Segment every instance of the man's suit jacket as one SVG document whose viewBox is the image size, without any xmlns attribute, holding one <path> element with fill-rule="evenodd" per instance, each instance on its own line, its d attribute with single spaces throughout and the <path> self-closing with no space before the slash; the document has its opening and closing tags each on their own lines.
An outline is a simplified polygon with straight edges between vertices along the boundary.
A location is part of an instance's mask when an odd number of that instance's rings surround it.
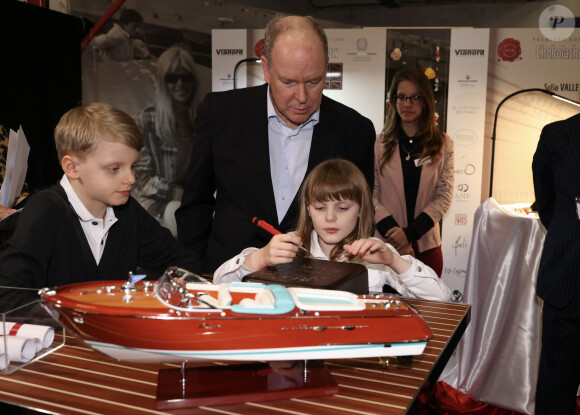
<svg viewBox="0 0 580 415">
<path fill-rule="evenodd" d="M 544 127 L 533 160 L 533 174 L 535 193 L 539 216 L 541 221 L 548 231 L 546 236 L 538 274 L 537 293 L 544 301 L 555 307 L 563 307 L 570 303 L 574 297 L 578 299 L 580 295 L 580 222 L 574 197 L 580 197 L 580 113 L 566 120 L 552 123 Z"/>
<path fill-rule="evenodd" d="M 190 179 L 185 183 L 181 206 L 176 213 L 179 241 L 205 259 L 207 266 L 203 271 L 212 272 L 221 264 L 247 247 L 263 247 L 272 236 L 251 223 L 252 217 L 260 217 L 284 233 L 294 229 L 299 214 L 298 193 L 282 222 L 278 222 L 270 169 L 267 106 L 267 84 L 256 87 L 208 94 L 199 109 L 196 124 L 196 135 L 190 165 Z M 307 174 L 319 163 L 329 158 L 340 157 L 350 160 L 360 168 L 372 190 L 373 178 L 373 147 L 375 132 L 372 122 L 346 106 L 323 96 L 321 104 L 319 122 L 314 128 L 307 170 Z"/>
</svg>

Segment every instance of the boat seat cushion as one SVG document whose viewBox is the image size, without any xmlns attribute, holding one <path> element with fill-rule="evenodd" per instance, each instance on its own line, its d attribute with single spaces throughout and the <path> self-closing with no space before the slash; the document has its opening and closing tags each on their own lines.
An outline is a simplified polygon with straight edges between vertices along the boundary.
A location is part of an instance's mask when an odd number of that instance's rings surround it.
<svg viewBox="0 0 580 415">
<path fill-rule="evenodd" d="M 275 304 L 275 300 L 274 296 L 270 290 L 268 289 L 264 289 L 257 293 L 255 297 L 255 301 L 259 304 Z"/>
<path fill-rule="evenodd" d="M 275 315 L 287 313 L 294 309 L 294 302 L 290 294 L 286 288 L 280 285 L 269 285 L 268 288 L 274 298 L 274 303 L 266 304 L 260 304 L 256 299 L 246 298 L 241 301 L 237 304 L 232 305 L 231 310 L 238 313 L 255 314 L 266 314 Z M 268 295 L 265 293 L 264 297 Z"/>
<path fill-rule="evenodd" d="M 217 308 L 221 306 L 219 306 L 219 301 L 214 297 L 208 294 L 203 294 L 198 296 L 199 299 L 212 306 Z"/>
<path fill-rule="evenodd" d="M 219 283 L 218 294 L 218 306 L 221 308 L 227 307 L 231 306 L 232 302 L 232 297 L 229 290 L 227 283 L 221 283 L 220 285 Z"/>
</svg>

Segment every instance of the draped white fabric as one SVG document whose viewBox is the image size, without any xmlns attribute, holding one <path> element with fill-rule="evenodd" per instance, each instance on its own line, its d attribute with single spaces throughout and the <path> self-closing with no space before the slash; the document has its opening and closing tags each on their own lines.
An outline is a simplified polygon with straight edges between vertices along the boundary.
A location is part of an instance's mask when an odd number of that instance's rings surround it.
<svg viewBox="0 0 580 415">
<path fill-rule="evenodd" d="M 535 392 L 541 344 L 541 300 L 535 294 L 537 274 L 546 231 L 535 214 L 527 216 L 514 214 L 500 205 L 491 197 L 477 209 L 474 220 L 473 238 L 467 267 L 464 303 L 472 304 L 472 318 L 454 356 L 439 379 L 477 400 L 526 414 L 534 414 Z"/>
</svg>

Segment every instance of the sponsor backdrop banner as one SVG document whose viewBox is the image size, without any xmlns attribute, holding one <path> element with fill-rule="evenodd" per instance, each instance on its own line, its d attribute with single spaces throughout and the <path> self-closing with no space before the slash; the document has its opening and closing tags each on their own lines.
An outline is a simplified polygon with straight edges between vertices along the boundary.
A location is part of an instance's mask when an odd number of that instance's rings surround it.
<svg viewBox="0 0 580 415">
<path fill-rule="evenodd" d="M 329 69 L 324 94 L 329 97 L 353 108 L 373 122 L 376 132 L 383 130 L 385 105 L 386 38 L 386 29 L 326 29 L 329 45 Z"/>
<path fill-rule="evenodd" d="M 241 60 L 247 57 L 247 29 L 238 29 L 222 30 L 214 29 L 212 32 L 212 91 L 223 91 L 233 89 L 233 75 L 236 64 Z M 240 65 L 237 75 L 237 84 L 238 88 L 246 87 L 246 66 Z"/>
<path fill-rule="evenodd" d="M 502 29 L 492 29 L 490 40 L 489 75 L 487 95 L 486 137 L 492 137 L 495 112 L 500 102 L 510 94 L 530 88 L 544 89 L 576 101 L 580 101 L 580 28 L 563 30 L 563 36 L 552 36 L 560 32 L 557 30 L 544 34 L 541 28 L 517 29 Z M 547 94 L 535 91 L 519 93 L 506 101 L 499 108 L 496 130 L 494 169 L 492 187 L 492 195 L 500 204 L 531 203 L 535 200 L 531 167 L 532 160 L 542 128 L 550 122 L 567 118 L 579 112 L 580 107 L 555 99 Z M 489 197 L 489 187 L 483 189 L 482 199 Z M 488 178 L 484 183 L 490 183 Z M 491 153 L 491 149 L 485 153 Z"/>
<path fill-rule="evenodd" d="M 489 39 L 489 29 L 451 29 L 448 98 L 447 131 L 454 143 L 455 153 L 455 187 L 452 205 L 443 220 L 442 247 L 444 266 L 442 277 L 454 293 L 454 301 L 462 301 L 469 249 L 471 244 L 474 212 L 480 204 L 483 155 L 483 137 L 484 133 Z"/>
<path fill-rule="evenodd" d="M 386 29 L 326 29 L 329 45 L 329 65 L 324 93 L 327 96 L 353 108 L 371 120 L 377 132 L 383 129 L 385 105 L 384 99 L 386 50 Z M 263 43 L 264 29 L 247 30 L 221 29 L 212 31 L 213 64 L 212 68 L 213 90 L 218 91 L 233 89 L 233 73 L 236 63 L 243 59 L 259 57 L 263 51 Z M 241 63 L 237 72 L 237 88 L 262 84 L 264 80 L 261 65 L 253 62 Z"/>
</svg>

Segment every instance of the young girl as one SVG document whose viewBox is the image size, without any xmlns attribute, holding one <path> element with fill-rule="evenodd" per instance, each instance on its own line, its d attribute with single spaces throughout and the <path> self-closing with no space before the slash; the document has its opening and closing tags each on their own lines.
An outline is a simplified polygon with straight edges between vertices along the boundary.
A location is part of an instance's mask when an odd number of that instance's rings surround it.
<svg viewBox="0 0 580 415">
<path fill-rule="evenodd" d="M 440 277 L 443 267 L 443 263 L 439 223 L 449 208 L 453 197 L 454 169 L 453 143 L 449 137 L 438 129 L 435 117 L 435 100 L 431 85 L 424 73 L 419 70 L 404 70 L 395 74 L 389 90 L 390 103 L 387 110 L 385 126 L 375 145 L 375 179 L 374 192 L 377 235 L 396 248 L 399 253 L 413 255 L 432 268 Z"/>
<path fill-rule="evenodd" d="M 362 263 L 368 268 L 369 291 L 383 292 L 383 286 L 387 284 L 404 296 L 436 300 L 449 301 L 452 293 L 430 268 L 411 256 L 400 256 L 393 247 L 376 238 L 371 238 L 374 226 L 373 219 L 374 210 L 370 191 L 363 175 L 355 165 L 343 159 L 332 159 L 322 163 L 315 168 L 304 181 L 301 196 L 300 216 L 297 230 L 292 233 L 275 235 L 267 245 L 261 249 L 247 248 L 239 255 L 224 263 L 214 274 L 214 283 L 240 281 L 245 275 L 269 266 L 291 262 L 295 257 L 308 256 L 319 259 Z M 311 254 L 305 254 L 297 247 L 304 246 Z"/>
</svg>

